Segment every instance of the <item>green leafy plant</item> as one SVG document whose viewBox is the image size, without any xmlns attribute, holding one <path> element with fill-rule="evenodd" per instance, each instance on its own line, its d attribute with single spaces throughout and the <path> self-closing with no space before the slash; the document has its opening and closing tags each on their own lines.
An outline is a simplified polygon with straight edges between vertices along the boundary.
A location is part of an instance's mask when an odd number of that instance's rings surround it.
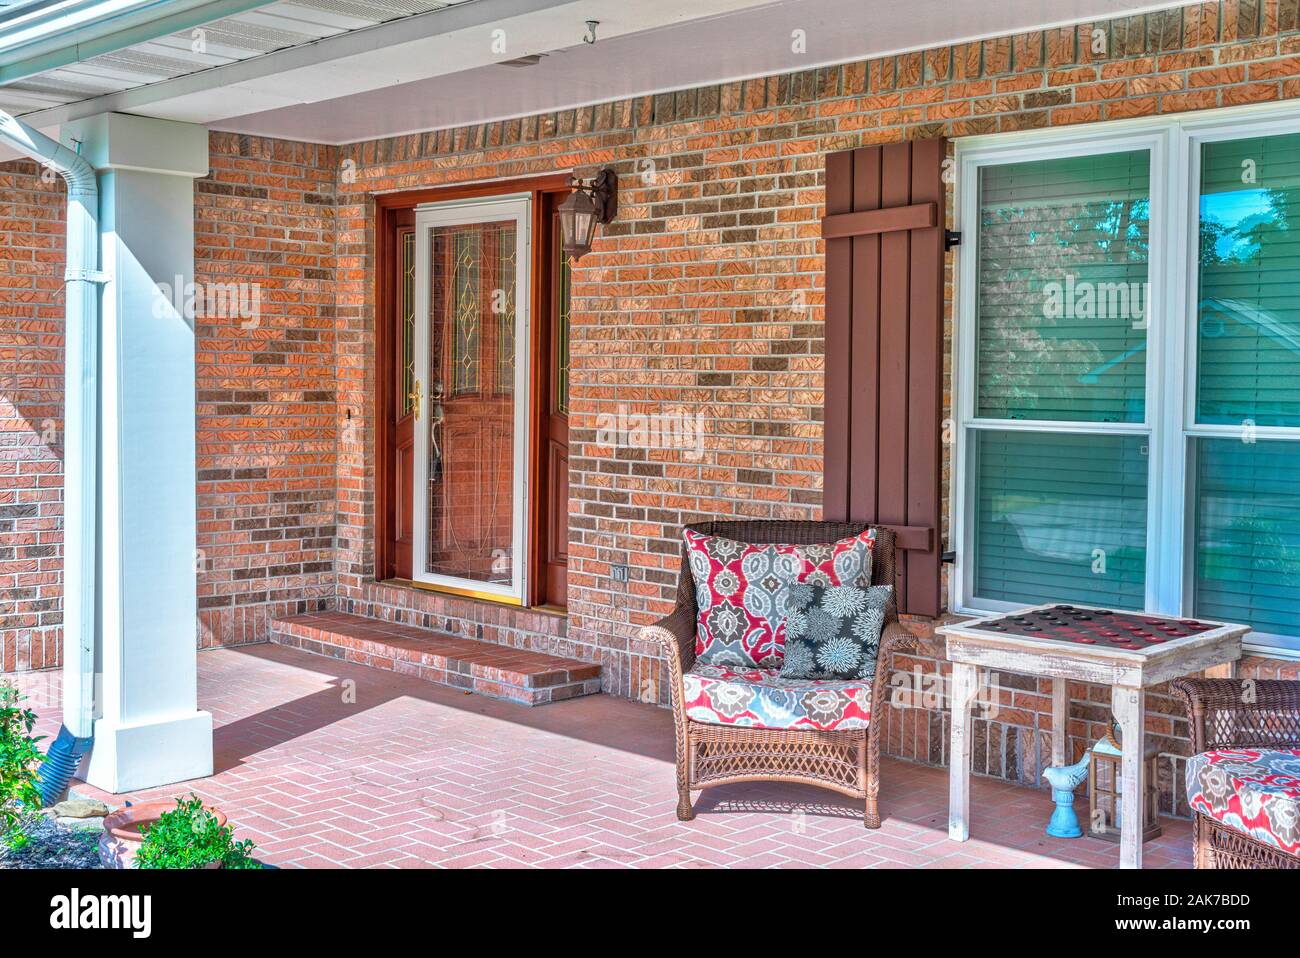
<svg viewBox="0 0 1300 958">
<path fill-rule="evenodd" d="M 177 799 L 177 807 L 165 813 L 149 827 L 140 827 L 145 839 L 135 858 L 135 867 L 142 869 L 199 869 L 218 862 L 225 868 L 241 869 L 262 867 L 251 856 L 255 846 L 251 840 L 234 841 L 231 828 L 220 823 L 196 795 L 191 794 L 189 799 Z"/>
<path fill-rule="evenodd" d="M 42 805 L 37 783 L 37 765 L 43 756 L 37 746 L 40 737 L 31 736 L 37 718 L 32 710 L 21 705 L 23 697 L 15 687 L 8 683 L 0 683 L 0 839 L 14 849 L 26 845 L 25 821 Z"/>
</svg>

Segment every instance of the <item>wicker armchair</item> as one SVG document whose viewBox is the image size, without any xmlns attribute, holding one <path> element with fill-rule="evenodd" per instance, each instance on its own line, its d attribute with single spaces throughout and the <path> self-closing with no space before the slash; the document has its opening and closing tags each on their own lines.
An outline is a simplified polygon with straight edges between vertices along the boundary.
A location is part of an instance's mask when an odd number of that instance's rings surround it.
<svg viewBox="0 0 1300 958">
<path fill-rule="evenodd" d="M 684 821 L 694 818 L 690 791 L 734 782 L 757 781 L 786 781 L 825 787 L 865 802 L 864 823 L 867 828 L 878 828 L 879 738 L 886 698 L 888 664 L 893 653 L 917 647 L 915 638 L 902 627 L 893 598 L 887 609 L 871 696 L 872 719 L 866 728 L 826 731 L 797 729 L 779 730 L 707 724 L 687 718 L 682 675 L 694 664 L 697 610 L 694 583 L 684 548 L 675 609 L 670 615 L 643 630 L 642 638 L 662 644 L 669 666 L 676 735 L 677 817 Z M 717 521 L 690 525 L 693 530 L 749 543 L 779 542 L 804 545 L 829 542 L 862 532 L 862 523 L 787 521 Z M 873 557 L 873 584 L 895 584 L 895 541 L 893 531 L 879 527 Z"/>
<path fill-rule="evenodd" d="M 1253 702 L 1243 703 L 1243 681 L 1227 679 L 1176 679 L 1170 686 L 1184 701 L 1188 712 L 1193 753 L 1230 748 L 1259 748 L 1272 749 L 1300 747 L 1300 681 L 1253 680 Z M 1197 811 L 1194 816 L 1194 852 L 1196 868 L 1300 869 L 1300 858 L 1230 828 Z"/>
</svg>

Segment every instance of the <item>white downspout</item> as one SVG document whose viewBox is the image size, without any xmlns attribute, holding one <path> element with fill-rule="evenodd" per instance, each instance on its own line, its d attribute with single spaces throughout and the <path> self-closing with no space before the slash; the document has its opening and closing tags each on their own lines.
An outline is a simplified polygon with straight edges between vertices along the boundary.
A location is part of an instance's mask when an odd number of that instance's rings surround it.
<svg viewBox="0 0 1300 958">
<path fill-rule="evenodd" d="M 95 169 L 77 153 L 0 110 L 0 142 L 58 172 L 67 183 L 65 296 L 63 656 L 63 726 L 41 770 L 41 795 L 47 805 L 60 798 L 88 747 L 94 734 L 97 568 L 98 377 L 101 273 L 99 269 L 98 192 Z"/>
</svg>

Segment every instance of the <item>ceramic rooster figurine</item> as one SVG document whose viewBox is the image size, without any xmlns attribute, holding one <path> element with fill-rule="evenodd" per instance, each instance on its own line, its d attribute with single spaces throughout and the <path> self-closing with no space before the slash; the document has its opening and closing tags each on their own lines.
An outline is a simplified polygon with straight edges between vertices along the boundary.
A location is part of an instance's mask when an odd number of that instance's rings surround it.
<svg viewBox="0 0 1300 958">
<path fill-rule="evenodd" d="M 1048 768 L 1043 772 L 1043 778 L 1047 780 L 1052 789 L 1052 795 L 1056 806 L 1046 829 L 1046 834 L 1053 837 L 1068 838 L 1081 837 L 1083 833 L 1073 806 L 1074 790 L 1087 775 L 1091 753 L 1087 750 L 1079 762 L 1068 766 L 1056 766 Z"/>
</svg>

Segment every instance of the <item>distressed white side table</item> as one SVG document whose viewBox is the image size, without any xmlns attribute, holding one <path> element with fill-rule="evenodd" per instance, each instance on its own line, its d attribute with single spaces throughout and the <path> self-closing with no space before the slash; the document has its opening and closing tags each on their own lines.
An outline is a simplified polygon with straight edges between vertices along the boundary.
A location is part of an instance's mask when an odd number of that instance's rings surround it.
<svg viewBox="0 0 1300 958">
<path fill-rule="evenodd" d="M 1142 803 L 1144 767 L 1145 689 L 1184 675 L 1235 663 L 1242 655 L 1242 637 L 1251 630 L 1247 626 L 1198 620 L 1212 628 L 1138 648 L 1121 648 L 1109 643 L 1083 644 L 1070 640 L 993 631 L 988 624 L 1009 616 L 1056 609 L 1053 603 L 937 627 L 935 633 L 946 638 L 946 656 L 952 664 L 951 696 L 949 838 L 965 842 L 969 837 L 969 783 L 971 763 L 972 708 L 978 687 L 978 669 L 1025 674 L 1053 680 L 1052 764 L 1067 764 L 1068 684 L 1071 680 L 1112 686 L 1112 712 L 1120 727 L 1122 754 L 1120 867 L 1140 869 L 1142 856 Z M 1098 609 L 1071 604 L 1070 608 L 1094 613 Z M 1133 613 L 1163 619 L 1178 619 L 1156 613 Z"/>
</svg>

